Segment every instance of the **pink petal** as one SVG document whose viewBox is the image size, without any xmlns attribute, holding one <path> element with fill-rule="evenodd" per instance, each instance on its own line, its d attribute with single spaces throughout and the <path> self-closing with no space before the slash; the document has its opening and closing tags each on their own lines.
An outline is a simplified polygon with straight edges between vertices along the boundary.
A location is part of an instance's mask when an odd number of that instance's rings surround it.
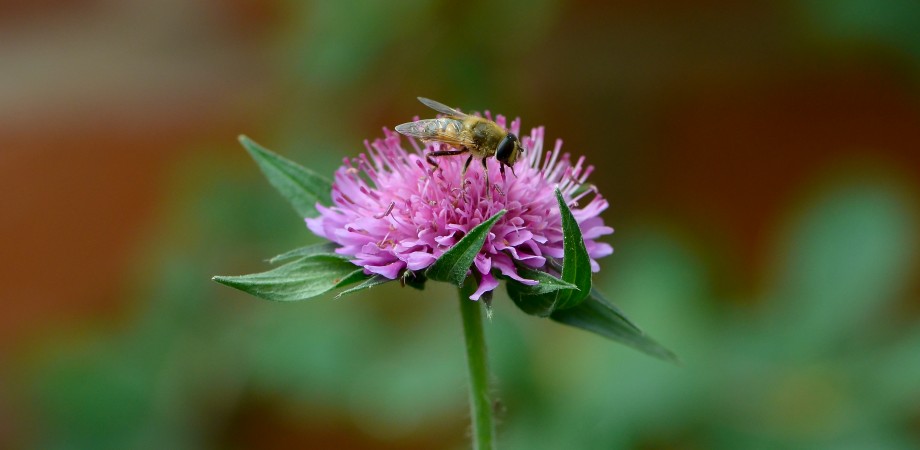
<svg viewBox="0 0 920 450">
<path fill-rule="evenodd" d="M 503 254 L 498 254 L 493 259 L 493 266 L 498 269 L 504 275 L 526 285 L 535 285 L 539 283 L 535 280 L 531 280 L 523 278 L 518 274 L 510 258 Z"/>
<path fill-rule="evenodd" d="M 482 278 L 476 291 L 469 298 L 472 300 L 479 300 L 482 295 L 486 292 L 494 290 L 498 285 L 498 280 L 494 278 L 491 274 L 483 274 Z"/>
<path fill-rule="evenodd" d="M 613 227 L 605 226 L 597 226 L 588 229 L 582 233 L 583 239 L 595 239 L 601 236 L 610 234 L 614 233 Z"/>
<path fill-rule="evenodd" d="M 586 244 L 586 249 L 588 253 L 591 258 L 595 259 L 607 256 L 614 253 L 614 250 L 612 246 L 606 243 L 600 242 L 590 242 Z"/>
<path fill-rule="evenodd" d="M 436 258 L 430 253 L 420 251 L 411 253 L 405 260 L 408 270 L 419 270 L 425 268 L 429 266 L 434 262 Z"/>
<path fill-rule="evenodd" d="M 376 266 L 372 265 L 365 266 L 365 269 L 371 273 L 378 274 L 383 276 L 389 279 L 396 279 L 401 271 L 407 265 L 402 261 L 397 261 L 392 263 L 380 266 Z"/>
<path fill-rule="evenodd" d="M 478 254 L 474 260 L 474 264 L 478 271 L 482 274 L 488 274 L 491 270 L 491 258 Z"/>
</svg>

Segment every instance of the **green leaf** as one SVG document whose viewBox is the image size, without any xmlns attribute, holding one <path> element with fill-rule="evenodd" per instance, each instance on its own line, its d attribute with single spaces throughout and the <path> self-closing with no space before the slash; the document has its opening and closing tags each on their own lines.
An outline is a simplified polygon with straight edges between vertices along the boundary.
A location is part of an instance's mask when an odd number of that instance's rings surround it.
<svg viewBox="0 0 920 450">
<path fill-rule="evenodd" d="M 553 306 L 555 302 L 555 295 L 546 295 L 557 291 L 578 289 L 575 285 L 559 279 L 545 272 L 526 268 L 518 267 L 517 271 L 521 277 L 538 281 L 537 285 L 526 285 L 510 279 L 506 280 L 506 289 L 510 297 L 519 308 L 527 314 L 545 317 L 549 316 L 553 311 Z"/>
<path fill-rule="evenodd" d="M 545 317 L 551 315 L 554 311 L 574 307 L 585 301 L 592 289 L 590 261 L 578 224 L 565 202 L 560 191 L 556 188 L 555 193 L 562 221 L 564 253 L 559 279 L 545 272 L 519 268 L 519 272 L 523 277 L 541 281 L 537 286 L 528 286 L 509 281 L 506 286 L 509 295 L 518 307 L 527 314 Z"/>
<path fill-rule="evenodd" d="M 490 218 L 472 229 L 458 242 L 451 248 L 439 257 L 426 271 L 426 277 L 436 281 L 446 281 L 458 286 L 462 286 L 467 273 L 475 257 L 481 249 L 490 230 L 497 220 L 503 216 L 507 211 L 501 210 Z"/>
<path fill-rule="evenodd" d="M 592 276 L 590 261 L 578 223 L 569 209 L 558 187 L 555 192 L 562 220 L 564 255 L 561 276 L 562 280 L 576 286 L 577 290 L 569 289 L 556 291 L 556 300 L 552 308 L 557 310 L 575 307 L 585 300 L 591 291 L 592 283 Z"/>
<path fill-rule="evenodd" d="M 359 268 L 344 277 L 340 278 L 334 287 L 339 288 L 347 286 L 355 283 L 360 281 L 364 281 L 368 279 L 370 275 L 365 274 L 363 268 Z M 343 261 L 348 261 L 346 260 L 343 259 Z"/>
<path fill-rule="evenodd" d="M 276 256 L 267 261 L 272 264 L 297 258 L 321 254 L 332 256 L 338 256 L 334 252 L 338 244 L 331 242 L 322 243 L 306 246 L 289 251 Z"/>
<path fill-rule="evenodd" d="M 367 278 L 362 269 L 348 261 L 338 257 L 326 255 L 313 255 L 293 261 L 266 272 L 239 276 L 216 276 L 212 278 L 219 283 L 235 288 L 261 298 L 274 301 L 295 301 L 304 300 Z"/>
<path fill-rule="evenodd" d="M 549 316 L 553 320 L 571 326 L 587 330 L 634 348 L 647 354 L 671 362 L 678 362 L 677 357 L 669 350 L 665 348 L 648 336 L 629 320 L 620 310 L 603 298 L 597 290 L 592 290 L 586 300 L 575 307 L 563 310 L 556 310 Z"/>
<path fill-rule="evenodd" d="M 389 282 L 394 281 L 378 274 L 368 278 L 358 285 L 341 292 L 334 297 L 337 299 L 345 295 L 353 293 L 380 285 Z"/>
<path fill-rule="evenodd" d="M 316 211 L 315 205 L 319 203 L 328 205 L 330 201 L 332 186 L 329 180 L 277 154 L 266 149 L 242 134 L 238 139 L 253 158 L 269 181 L 284 198 L 288 200 L 298 214 L 302 217 L 312 216 Z"/>
</svg>

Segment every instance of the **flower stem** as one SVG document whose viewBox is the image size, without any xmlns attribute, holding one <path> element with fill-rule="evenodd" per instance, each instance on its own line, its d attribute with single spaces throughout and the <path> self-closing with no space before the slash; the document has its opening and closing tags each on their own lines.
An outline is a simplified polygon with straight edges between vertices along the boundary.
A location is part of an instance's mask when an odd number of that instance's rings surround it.
<svg viewBox="0 0 920 450">
<path fill-rule="evenodd" d="M 474 450 L 493 450 L 494 427 L 493 423 L 492 406 L 489 393 L 489 377 L 486 348 L 483 330 L 482 317 L 482 304 L 478 301 L 473 301 L 469 299 L 475 287 L 475 283 L 468 279 L 460 291 L 460 306 L 463 323 L 470 388 L 470 402 Z"/>
</svg>

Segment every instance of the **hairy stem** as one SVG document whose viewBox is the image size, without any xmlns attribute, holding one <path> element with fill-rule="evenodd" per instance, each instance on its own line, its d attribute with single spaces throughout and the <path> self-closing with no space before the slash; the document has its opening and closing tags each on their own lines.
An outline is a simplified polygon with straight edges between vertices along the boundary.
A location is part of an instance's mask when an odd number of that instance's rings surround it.
<svg viewBox="0 0 920 450">
<path fill-rule="evenodd" d="M 483 332 L 482 305 L 480 301 L 473 301 L 469 299 L 475 288 L 475 284 L 468 278 L 460 292 L 460 304 L 466 348 L 466 355 L 470 386 L 470 403 L 472 423 L 473 443 L 474 450 L 493 450 L 494 432 L 493 411 L 489 393 L 489 376 L 485 341 Z"/>
</svg>

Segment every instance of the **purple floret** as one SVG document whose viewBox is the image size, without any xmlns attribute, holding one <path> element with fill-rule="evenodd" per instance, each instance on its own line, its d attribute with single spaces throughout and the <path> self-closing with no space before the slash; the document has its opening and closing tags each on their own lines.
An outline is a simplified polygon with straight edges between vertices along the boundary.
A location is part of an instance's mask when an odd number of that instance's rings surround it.
<svg viewBox="0 0 920 450">
<path fill-rule="evenodd" d="M 614 231 L 598 215 L 608 207 L 608 202 L 586 181 L 594 166 L 584 166 L 584 156 L 573 164 L 568 153 L 561 153 L 562 140 L 556 140 L 553 150 L 544 152 L 544 128 L 539 126 L 522 139 L 525 154 L 514 166 L 517 177 L 508 170 L 504 181 L 499 174 L 499 162 L 494 158 L 487 158 L 492 192 L 488 192 L 481 164 L 475 160 L 466 173 L 466 186 L 461 189 L 461 172 L 466 156 L 440 157 L 437 169 L 426 162 L 424 153 L 448 148 L 440 143 L 421 144 L 410 139 L 411 149 L 404 149 L 401 135 L 384 128 L 385 138 L 366 143 L 367 153 L 345 161 L 335 174 L 331 208 L 318 205 L 319 217 L 305 219 L 312 232 L 340 245 L 336 252 L 348 256 L 367 273 L 396 279 L 408 271 L 423 271 L 474 227 L 504 208 L 508 211 L 492 228 L 472 267 L 481 276 L 478 288 L 470 298 L 476 300 L 499 285 L 496 273 L 529 285 L 538 283 L 519 276 L 515 264 L 545 270 L 548 258 L 561 258 L 563 254 L 561 218 L 553 188 L 559 187 L 581 229 L 593 271 L 600 270 L 595 260 L 613 253 L 611 245 L 595 240 Z M 511 122 L 510 132 L 519 134 L 520 119 Z M 498 116 L 495 121 L 504 128 L 506 118 Z"/>
</svg>

